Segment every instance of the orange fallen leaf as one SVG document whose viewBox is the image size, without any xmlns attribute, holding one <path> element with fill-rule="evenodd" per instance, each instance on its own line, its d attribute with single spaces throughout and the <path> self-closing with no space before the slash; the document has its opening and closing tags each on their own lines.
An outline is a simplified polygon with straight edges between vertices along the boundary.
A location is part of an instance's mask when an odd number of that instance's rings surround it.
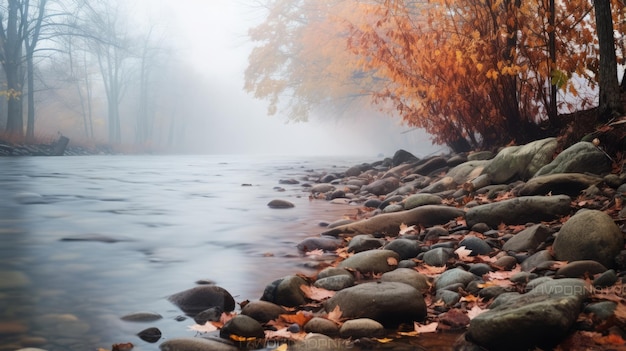
<svg viewBox="0 0 626 351">
<path fill-rule="evenodd" d="M 280 346 L 273 350 L 271 351 L 287 351 L 288 349 L 288 344 L 281 344 Z"/>
<path fill-rule="evenodd" d="M 311 300 L 318 301 L 322 301 L 334 296 L 335 293 L 336 292 L 313 286 L 305 285 L 300 286 L 301 291 L 305 294 L 305 296 Z"/>
<path fill-rule="evenodd" d="M 265 338 L 269 340 L 275 340 L 277 339 L 282 340 L 286 339 L 295 341 L 304 340 L 304 339 L 306 335 L 305 333 L 290 333 L 286 327 L 285 328 L 279 329 L 275 331 L 267 330 L 265 332 Z"/>
<path fill-rule="evenodd" d="M 339 306 L 340 305 L 336 305 L 334 309 L 330 312 L 328 314 L 325 318 L 336 323 L 337 324 L 341 325 L 343 323 L 342 316 L 342 312 Z"/>
<path fill-rule="evenodd" d="M 605 336 L 595 337 L 593 338 L 594 342 L 600 345 L 622 345 L 626 344 L 626 342 L 620 335 L 614 334 L 610 334 Z"/>
<path fill-rule="evenodd" d="M 279 318 L 288 323 L 293 324 L 297 324 L 301 327 L 303 327 L 309 320 L 313 318 L 313 314 L 311 312 L 299 311 L 295 314 L 283 314 L 279 315 Z"/>
<path fill-rule="evenodd" d="M 388 265 L 391 266 L 397 266 L 398 264 L 398 262 L 396 258 L 394 257 L 388 257 L 387 260 Z"/>
<path fill-rule="evenodd" d="M 387 338 L 376 338 L 374 339 L 380 343 L 388 343 L 394 340 L 395 339 Z"/>
</svg>

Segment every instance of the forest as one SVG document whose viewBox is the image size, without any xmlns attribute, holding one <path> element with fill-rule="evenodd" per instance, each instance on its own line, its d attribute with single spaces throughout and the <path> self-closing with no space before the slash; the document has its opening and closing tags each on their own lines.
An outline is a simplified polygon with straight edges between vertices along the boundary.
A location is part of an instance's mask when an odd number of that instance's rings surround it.
<svg viewBox="0 0 626 351">
<path fill-rule="evenodd" d="M 186 129 L 201 112 L 190 101 L 206 99 L 200 93 L 207 83 L 176 54 L 176 49 L 163 39 L 166 27 L 159 23 L 147 21 L 139 22 L 130 2 L 121 1 L 73 0 L 7 0 L 0 5 L 0 59 L 1 63 L 0 86 L 0 121 L 1 139 L 12 142 L 38 142 L 55 140 L 60 134 L 69 137 L 73 143 L 84 144 L 130 145 L 137 150 L 161 150 L 169 148 L 186 138 Z"/>
<path fill-rule="evenodd" d="M 257 44 L 250 55 L 245 77 L 245 90 L 268 102 L 268 114 L 286 114 L 293 120 L 303 121 L 331 105 L 338 111 L 349 113 L 354 106 L 370 104 L 392 116 L 399 116 L 407 126 L 425 129 L 437 144 L 447 145 L 454 151 L 495 148 L 512 144 L 521 144 L 544 136 L 559 136 L 563 144 L 586 139 L 595 140 L 615 152 L 622 152 L 624 148 L 625 128 L 622 79 L 625 61 L 626 7 L 622 1 L 602 0 L 453 0 L 370 0 L 269 0 L 263 2 L 267 12 L 264 22 L 250 29 L 250 38 Z"/>
</svg>

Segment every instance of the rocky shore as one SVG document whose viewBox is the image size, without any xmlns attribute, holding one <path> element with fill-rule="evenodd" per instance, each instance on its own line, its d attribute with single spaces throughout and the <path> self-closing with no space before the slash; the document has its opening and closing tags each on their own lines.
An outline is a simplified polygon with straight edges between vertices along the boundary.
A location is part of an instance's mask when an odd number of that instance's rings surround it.
<svg viewBox="0 0 626 351">
<path fill-rule="evenodd" d="M 238 301 L 222 287 L 208 282 L 170 296 L 168 300 L 195 321 L 187 338 L 161 338 L 162 331 L 152 327 L 137 333 L 144 340 L 156 343 L 162 351 L 247 350 L 324 350 L 355 349 L 404 350 L 427 349 L 423 342 L 426 335 L 435 335 L 449 343 L 436 349 L 477 350 L 626 350 L 626 251 L 625 247 L 626 213 L 622 198 L 626 193 L 626 171 L 593 143 L 579 142 L 555 156 L 558 140 L 550 138 L 524 145 L 506 147 L 496 154 L 488 152 L 420 158 L 400 149 L 392 158 L 354 166 L 342 172 L 319 172 L 302 179 L 280 179 L 281 186 L 301 187 L 311 200 L 355 204 L 355 212 L 332 223 L 321 223 L 319 230 L 293 248 L 316 264 L 318 272 L 310 276 L 295 274 L 268 283 L 262 296 Z M 293 206 L 288 200 L 276 199 L 267 205 L 281 212 Z M 121 318 L 148 322 L 159 315 L 136 313 Z M 131 344 L 117 344 L 112 350 L 131 350 Z"/>
</svg>

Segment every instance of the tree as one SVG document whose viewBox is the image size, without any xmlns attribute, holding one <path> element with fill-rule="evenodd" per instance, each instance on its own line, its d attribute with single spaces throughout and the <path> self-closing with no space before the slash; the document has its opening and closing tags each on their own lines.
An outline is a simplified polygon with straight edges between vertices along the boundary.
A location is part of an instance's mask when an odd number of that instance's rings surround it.
<svg viewBox="0 0 626 351">
<path fill-rule="evenodd" d="M 22 86 L 20 76 L 20 71 L 22 67 L 22 63 L 23 33 L 21 32 L 23 28 L 20 24 L 19 11 L 21 7 L 21 0 L 8 0 L 8 6 L 5 17 L 3 12 L 0 12 L 0 59 L 6 76 L 7 88 L 4 93 L 8 99 L 7 110 L 8 108 L 6 131 L 9 133 L 19 137 L 23 137 L 23 119 L 21 107 L 21 102 Z"/>
<path fill-rule="evenodd" d="M 596 27 L 599 49 L 599 66 L 598 70 L 599 90 L 599 108 L 600 120 L 607 121 L 615 114 L 622 114 L 624 110 L 621 100 L 619 84 L 618 79 L 613 20 L 610 0 L 594 0 Z"/>
</svg>

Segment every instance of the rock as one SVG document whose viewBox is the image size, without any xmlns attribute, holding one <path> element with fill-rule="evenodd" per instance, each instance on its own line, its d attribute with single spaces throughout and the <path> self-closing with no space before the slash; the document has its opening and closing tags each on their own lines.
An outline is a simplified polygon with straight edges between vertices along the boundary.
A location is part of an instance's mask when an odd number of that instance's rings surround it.
<svg viewBox="0 0 626 351">
<path fill-rule="evenodd" d="M 455 189 L 457 186 L 457 184 L 452 177 L 447 176 L 431 184 L 425 188 L 419 191 L 422 193 L 431 193 L 431 194 L 444 192 L 445 191 Z"/>
<path fill-rule="evenodd" d="M 399 238 L 390 242 L 383 248 L 389 250 L 396 252 L 399 256 L 401 261 L 403 260 L 416 257 L 421 251 L 420 242 L 409 239 Z"/>
<path fill-rule="evenodd" d="M 394 270 L 383 274 L 380 279 L 381 282 L 396 282 L 408 284 L 418 290 L 419 292 L 424 293 L 429 290 L 430 286 L 429 278 L 425 275 L 418 272 L 413 269 L 407 268 L 398 268 Z"/>
<path fill-rule="evenodd" d="M 490 226 L 496 228 L 500 223 L 511 224 L 524 224 L 529 222 L 534 223 L 553 220 L 565 215 L 569 214 L 571 210 L 570 205 L 571 199 L 565 195 L 558 195 L 554 196 L 534 196 L 520 197 L 493 203 L 476 206 L 469 209 L 466 214 L 466 221 L 468 226 L 483 222 Z"/>
<path fill-rule="evenodd" d="M 584 313 L 593 314 L 597 318 L 601 320 L 606 320 L 614 316 L 614 312 L 617 306 L 617 303 L 612 301 L 602 301 L 588 304 L 584 309 Z"/>
<path fill-rule="evenodd" d="M 539 285 L 526 294 L 502 294 L 492 304 L 489 310 L 482 313 L 471 320 L 467 335 L 468 339 L 488 349 L 525 350 L 537 347 L 550 349 L 560 342 L 568 333 L 578 317 L 583 301 L 588 295 L 588 291 L 584 281 L 576 279 L 557 279 Z M 496 303 L 507 295 L 504 303 Z"/>
<path fill-rule="evenodd" d="M 347 350 L 353 348 L 353 344 L 347 340 L 338 339 L 334 339 L 322 334 L 314 333 L 308 333 L 304 338 L 304 340 L 298 341 L 293 344 L 289 344 L 289 351 L 312 351 L 325 350 L 334 351 Z"/>
<path fill-rule="evenodd" d="M 354 285 L 355 281 L 354 277 L 351 275 L 337 275 L 318 279 L 314 284 L 315 287 L 326 289 L 326 290 L 337 291 Z"/>
<path fill-rule="evenodd" d="M 469 161 L 456 166 L 448 171 L 447 176 L 452 177 L 456 184 L 463 184 L 474 179 L 479 176 L 483 173 L 486 166 L 490 164 L 491 161 L 483 160 L 485 161 Z"/>
<path fill-rule="evenodd" d="M 303 285 L 308 285 L 304 279 L 296 275 L 292 275 L 277 280 L 267 285 L 260 300 L 271 302 L 280 306 L 293 307 L 302 305 L 306 303 L 306 299 L 301 287 Z"/>
<path fill-rule="evenodd" d="M 450 306 L 454 305 L 459 302 L 461 297 L 459 293 L 453 291 L 442 289 L 436 292 L 435 296 L 435 300 L 443 302 L 445 306 Z"/>
<path fill-rule="evenodd" d="M 175 338 L 164 341 L 159 347 L 161 351 L 238 351 L 238 348 L 230 343 L 220 340 L 190 337 L 186 338 Z"/>
<path fill-rule="evenodd" d="M 160 314 L 152 312 L 136 312 L 129 314 L 125 315 L 120 318 L 121 319 L 125 321 L 140 322 L 144 322 L 155 321 L 163 318 Z"/>
<path fill-rule="evenodd" d="M 409 210 L 399 212 L 384 214 L 380 214 L 373 217 L 348 224 L 336 227 L 321 234 L 336 236 L 340 234 L 374 234 L 378 233 L 390 235 L 397 235 L 400 229 L 400 225 L 404 224 L 408 226 L 420 224 L 427 227 L 439 224 L 444 224 L 451 220 L 464 215 L 464 211 L 453 207 L 436 205 L 425 205 Z"/>
<path fill-rule="evenodd" d="M 467 159 L 470 161 L 483 160 L 487 160 L 491 159 L 495 156 L 493 152 L 489 151 L 475 151 L 477 152 L 472 152 L 468 154 Z"/>
<path fill-rule="evenodd" d="M 360 284 L 337 292 L 334 296 L 324 302 L 324 307 L 327 312 L 332 311 L 338 305 L 342 312 L 342 317 L 351 319 L 358 318 L 371 318 L 387 326 L 394 325 L 405 322 L 422 321 L 426 316 L 426 306 L 421 292 L 409 285 L 403 283 L 393 282 L 371 282 Z"/>
<path fill-rule="evenodd" d="M 275 199 L 270 201 L 267 205 L 269 207 L 273 209 L 279 209 L 292 208 L 296 206 L 292 203 L 288 201 L 279 199 Z"/>
<path fill-rule="evenodd" d="M 383 213 L 389 213 L 398 212 L 404 210 L 402 204 L 392 204 L 385 207 L 384 206 Z"/>
<path fill-rule="evenodd" d="M 308 321 L 304 326 L 304 331 L 308 333 L 318 333 L 326 335 L 332 337 L 339 335 L 339 327 L 336 323 L 325 318 L 318 317 L 314 317 Z"/>
<path fill-rule="evenodd" d="M 213 307 L 206 310 L 200 312 L 193 317 L 195 322 L 200 325 L 204 325 L 207 321 L 210 321 L 219 322 L 223 311 L 220 307 Z"/>
<path fill-rule="evenodd" d="M 589 142 L 578 142 L 562 152 L 551 162 L 542 167 L 535 174 L 535 176 L 562 173 L 592 173 L 602 175 L 611 171 L 611 161 L 602 151 Z"/>
<path fill-rule="evenodd" d="M 581 191 L 593 185 L 596 185 L 602 182 L 602 178 L 590 175 L 575 173 L 556 173 L 558 174 L 553 174 L 537 176 L 528 180 L 518 191 L 519 196 L 544 195 L 550 193 L 554 195 L 559 194 L 563 194 L 575 197 L 579 195 Z"/>
<path fill-rule="evenodd" d="M 479 277 L 482 277 L 483 275 L 488 273 L 492 271 L 492 270 L 491 266 L 485 263 L 474 263 L 469 265 L 469 272 Z"/>
<path fill-rule="evenodd" d="M 408 197 L 403 201 L 405 210 L 413 209 L 414 208 L 425 205 L 440 205 L 442 202 L 442 198 L 436 195 L 424 193 L 418 193 Z"/>
<path fill-rule="evenodd" d="M 271 320 L 277 319 L 279 315 L 287 313 L 287 312 L 283 307 L 273 303 L 266 301 L 252 301 L 245 305 L 241 310 L 241 314 L 248 316 L 256 320 L 261 323 L 265 323 Z"/>
<path fill-rule="evenodd" d="M 472 251 L 470 255 L 471 256 L 484 255 L 488 255 L 492 250 L 491 246 L 481 239 L 475 236 L 466 236 L 459 244 L 460 248 L 464 246 L 467 249 Z"/>
<path fill-rule="evenodd" d="M 184 312 L 190 314 L 194 314 L 213 307 L 221 307 L 226 312 L 234 311 L 235 305 L 235 301 L 229 292 L 219 286 L 211 285 L 205 285 L 203 286 L 199 286 L 174 294 L 168 297 L 168 300 L 178 307 Z"/>
<path fill-rule="evenodd" d="M 532 142 L 522 146 L 510 146 L 503 149 L 492 159 L 489 165 L 485 167 L 484 173 L 489 175 L 493 184 L 504 184 L 516 179 L 521 179 L 523 180 L 531 178 L 540 168 L 548 164 L 551 160 L 556 150 L 557 144 L 556 138 L 547 138 Z"/>
<path fill-rule="evenodd" d="M 615 270 L 611 269 L 604 272 L 594 279 L 593 284 L 594 287 L 599 288 L 603 288 L 611 286 L 617 282 L 618 278 L 617 274 L 616 274 Z"/>
<path fill-rule="evenodd" d="M 517 233 L 504 244 L 502 248 L 503 251 L 512 251 L 516 252 L 529 251 L 535 251 L 551 234 L 550 228 L 542 224 L 536 224 Z"/>
<path fill-rule="evenodd" d="M 334 251 L 338 248 L 343 244 L 342 240 L 338 240 L 337 238 L 329 236 L 322 236 L 318 237 L 310 237 L 303 240 L 296 245 L 299 251 L 306 252 L 315 250 L 320 249 L 326 251 Z"/>
<path fill-rule="evenodd" d="M 399 180 L 394 177 L 388 177 L 390 178 L 385 178 L 377 180 L 363 187 L 362 190 L 370 193 L 376 195 L 385 195 L 395 190 L 399 187 Z"/>
<path fill-rule="evenodd" d="M 439 156 L 435 156 L 428 159 L 421 160 L 413 170 L 413 173 L 424 175 L 428 175 L 432 172 L 436 170 L 441 169 L 447 166 L 447 160 L 443 157 Z"/>
<path fill-rule="evenodd" d="M 372 250 L 358 253 L 339 263 L 338 268 L 348 268 L 353 269 L 362 273 L 384 273 L 392 270 L 396 268 L 399 256 L 396 252 L 389 250 Z M 396 264 L 389 264 L 394 262 L 390 259 L 395 259 Z"/>
<path fill-rule="evenodd" d="M 347 270 L 342 268 L 332 267 L 327 267 L 320 271 L 317 275 L 317 279 L 321 279 L 327 277 L 338 275 L 345 275 L 352 276 L 352 274 Z"/>
<path fill-rule="evenodd" d="M 367 169 L 367 165 L 354 165 L 345 171 L 345 176 L 348 177 L 355 177 L 359 175 L 363 172 L 363 170 Z"/>
<path fill-rule="evenodd" d="M 584 210 L 578 212 L 567 221 L 561 228 L 553 245 L 554 255 L 559 260 L 567 261 L 588 260 L 593 260 L 602 264 L 606 267 L 611 268 L 615 265 L 614 259 L 624 247 L 624 240 L 622 232 L 610 216 L 601 211 L 595 210 Z"/>
<path fill-rule="evenodd" d="M 381 206 L 382 203 L 383 202 L 377 199 L 368 199 L 363 205 L 364 207 L 375 208 L 373 209 L 378 208 Z"/>
<path fill-rule="evenodd" d="M 570 262 L 565 265 L 557 270 L 555 275 L 558 279 L 560 277 L 571 278 L 581 278 L 592 277 L 596 274 L 607 272 L 607 268 L 598 262 L 591 260 L 581 260 L 577 261 Z"/>
<path fill-rule="evenodd" d="M 508 256 L 503 256 L 497 259 L 493 264 L 496 268 L 497 267 L 502 270 L 512 270 L 517 264 L 517 260 L 515 257 L 506 255 Z"/>
<path fill-rule="evenodd" d="M 521 263 L 521 267 L 523 271 L 531 271 L 543 263 L 555 260 L 548 250 L 541 250 L 527 258 Z"/>
<path fill-rule="evenodd" d="M 151 343 L 154 343 L 161 339 L 162 333 L 158 328 L 154 327 L 150 327 L 143 330 L 138 333 L 137 334 L 138 337 L 144 341 Z"/>
<path fill-rule="evenodd" d="M 452 257 L 453 251 L 452 249 L 444 248 L 440 247 L 438 248 L 432 249 L 426 252 L 423 257 L 423 261 L 427 264 L 433 266 L 445 266 L 448 260 Z"/>
<path fill-rule="evenodd" d="M 339 333 L 342 338 L 351 338 L 355 339 L 363 337 L 380 337 L 384 336 L 385 332 L 383 325 L 376 321 L 372 319 L 366 318 L 359 318 L 345 321 L 340 328 Z"/>
<path fill-rule="evenodd" d="M 392 164 L 394 167 L 404 163 L 417 161 L 419 159 L 411 153 L 405 150 L 402 149 L 398 149 L 394 154 L 392 158 Z"/>
<path fill-rule="evenodd" d="M 229 339 L 233 336 L 236 336 L 248 338 L 258 338 L 260 339 L 265 337 L 264 329 L 260 323 L 254 319 L 248 316 L 239 314 L 241 315 L 237 315 L 224 324 L 224 325 L 220 330 L 220 337 L 225 339 Z"/>
<path fill-rule="evenodd" d="M 310 192 L 313 193 L 324 193 L 335 190 L 335 186 L 331 184 L 325 183 L 320 183 L 322 184 L 317 184 L 312 187 L 311 186 Z"/>
<path fill-rule="evenodd" d="M 357 235 L 352 238 L 349 243 L 347 248 L 348 252 L 352 252 L 357 253 L 370 250 L 375 249 L 382 247 L 384 243 L 384 239 L 374 238 L 374 236 L 370 234 L 360 234 L 362 235 Z"/>
<path fill-rule="evenodd" d="M 437 291 L 451 285 L 459 283 L 465 286 L 470 282 L 476 279 L 475 275 L 460 268 L 454 268 L 448 270 L 444 272 L 437 278 L 435 282 L 435 287 Z"/>
</svg>

